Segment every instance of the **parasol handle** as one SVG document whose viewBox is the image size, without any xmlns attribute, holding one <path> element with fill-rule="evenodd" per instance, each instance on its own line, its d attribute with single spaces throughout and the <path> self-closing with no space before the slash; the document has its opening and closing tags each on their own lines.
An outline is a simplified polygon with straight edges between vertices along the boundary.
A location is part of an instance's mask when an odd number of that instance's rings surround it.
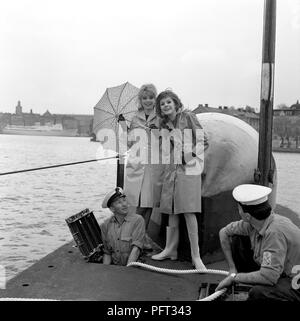
<svg viewBox="0 0 300 321">
<path fill-rule="evenodd" d="M 117 186 L 115 187 L 121 187 L 123 190 L 124 186 L 124 168 L 125 168 L 124 164 L 124 160 L 125 156 L 119 154 L 119 156 L 117 162 Z"/>
</svg>

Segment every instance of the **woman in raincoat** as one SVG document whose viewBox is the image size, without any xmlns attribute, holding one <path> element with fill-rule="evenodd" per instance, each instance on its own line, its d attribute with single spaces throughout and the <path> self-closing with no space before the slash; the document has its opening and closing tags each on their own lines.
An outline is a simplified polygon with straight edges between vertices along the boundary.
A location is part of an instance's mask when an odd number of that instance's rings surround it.
<svg viewBox="0 0 300 321">
<path fill-rule="evenodd" d="M 151 164 L 151 128 L 158 128 L 158 120 L 155 109 L 155 101 L 157 94 L 155 86 L 151 84 L 146 84 L 141 87 L 138 94 L 138 98 L 139 108 L 132 120 L 128 132 L 128 146 L 130 148 L 125 174 L 124 191 L 127 197 L 130 206 L 137 207 L 136 212 L 144 217 L 145 221 L 145 227 L 147 228 L 154 205 L 157 201 L 155 195 L 154 184 L 160 173 L 159 165 Z"/>
<path fill-rule="evenodd" d="M 160 201 L 160 212 L 169 214 L 169 221 L 166 233 L 166 245 L 164 250 L 160 253 L 152 256 L 153 260 L 163 260 L 169 258 L 173 260 L 177 259 L 177 249 L 179 241 L 179 214 L 183 214 L 185 218 L 190 242 L 192 261 L 196 269 L 206 269 L 201 259 L 198 242 L 198 228 L 196 214 L 201 212 L 201 174 L 203 169 L 204 153 L 204 132 L 196 116 L 193 112 L 183 109 L 182 103 L 176 94 L 169 90 L 167 90 L 159 94 L 156 101 L 156 110 L 157 114 L 161 119 L 159 127 L 162 138 L 162 151 L 165 163 L 164 174 L 162 180 L 162 189 Z"/>
</svg>

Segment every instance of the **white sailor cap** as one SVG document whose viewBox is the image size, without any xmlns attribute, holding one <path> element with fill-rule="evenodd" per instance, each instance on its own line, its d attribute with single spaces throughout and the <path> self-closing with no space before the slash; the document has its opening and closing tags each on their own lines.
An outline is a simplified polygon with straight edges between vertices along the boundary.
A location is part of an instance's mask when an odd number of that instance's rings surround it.
<svg viewBox="0 0 300 321">
<path fill-rule="evenodd" d="M 257 205 L 263 203 L 268 200 L 268 196 L 272 191 L 272 189 L 268 187 L 260 185 L 250 184 L 243 184 L 234 188 L 232 194 L 234 198 L 237 202 L 239 202 L 244 205 Z"/>
<path fill-rule="evenodd" d="M 120 197 L 124 197 L 126 196 L 123 191 L 122 188 L 118 187 L 108 193 L 106 195 L 102 203 L 102 208 L 106 208 L 110 207 L 111 203 L 115 200 Z"/>
</svg>

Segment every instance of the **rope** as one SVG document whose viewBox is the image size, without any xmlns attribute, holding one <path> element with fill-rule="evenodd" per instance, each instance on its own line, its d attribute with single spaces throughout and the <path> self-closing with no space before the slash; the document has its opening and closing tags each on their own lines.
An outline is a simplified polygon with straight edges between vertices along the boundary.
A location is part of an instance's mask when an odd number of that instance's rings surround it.
<svg viewBox="0 0 300 321">
<path fill-rule="evenodd" d="M 48 299 L 34 298 L 0 298 L 0 301 L 60 301 L 58 300 L 52 299 Z"/>
<path fill-rule="evenodd" d="M 113 156 L 111 157 L 96 159 L 75 162 L 62 164 L 48 166 L 22 170 L 0 173 L 0 176 L 12 174 L 27 172 L 52 168 L 55 168 L 64 166 L 68 166 L 85 163 L 98 161 L 102 160 L 106 160 L 110 159 L 119 158 L 119 156 Z"/>
<path fill-rule="evenodd" d="M 223 270 L 205 269 L 193 269 L 179 270 L 163 268 L 157 267 L 143 263 L 139 262 L 132 262 L 127 265 L 128 266 L 138 266 L 146 268 L 150 270 L 151 270 L 164 273 L 177 274 L 186 274 L 201 273 L 206 274 L 204 273 L 213 274 L 217 274 L 221 275 L 228 276 L 229 272 Z"/>
<path fill-rule="evenodd" d="M 154 271 L 163 273 L 178 274 L 192 274 L 196 273 L 209 274 L 217 274 L 221 275 L 228 276 L 229 272 L 223 270 L 207 269 L 199 269 L 179 270 L 163 268 L 157 267 L 139 262 L 132 262 L 127 265 L 128 266 L 137 266 L 148 269 Z M 217 291 L 206 298 L 197 300 L 198 301 L 210 301 L 214 300 L 225 293 L 228 289 L 223 289 L 218 291 Z"/>
<path fill-rule="evenodd" d="M 225 288 L 222 289 L 202 299 L 195 300 L 198 301 L 212 301 L 214 300 L 225 293 L 228 290 Z"/>
</svg>

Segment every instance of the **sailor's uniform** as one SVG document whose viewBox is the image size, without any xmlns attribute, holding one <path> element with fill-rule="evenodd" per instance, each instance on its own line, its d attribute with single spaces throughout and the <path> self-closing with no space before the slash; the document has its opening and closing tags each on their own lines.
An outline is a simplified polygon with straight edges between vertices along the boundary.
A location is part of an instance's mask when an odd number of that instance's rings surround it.
<svg viewBox="0 0 300 321">
<path fill-rule="evenodd" d="M 258 231 L 248 222 L 242 220 L 228 224 L 223 230 L 232 240 L 232 255 L 238 272 L 249 272 L 259 270 L 261 275 L 266 279 L 273 284 L 273 286 L 261 285 L 254 286 L 249 293 L 249 299 L 274 299 L 281 300 L 300 301 L 300 289 L 293 288 L 292 281 L 295 276 L 295 266 L 299 266 L 298 272 L 300 269 L 300 229 L 287 218 L 276 214 L 273 211 L 264 221 L 262 228 Z M 235 188 L 233 192 L 233 198 L 243 206 L 243 211 L 248 208 L 251 209 L 253 216 L 255 216 L 255 209 L 267 202 L 268 196 L 271 192 L 270 188 L 263 186 L 248 184 L 244 184 Z"/>
<path fill-rule="evenodd" d="M 102 239 L 104 247 L 104 253 L 110 255 L 112 259 L 112 263 L 116 265 L 127 265 L 128 259 L 132 250 L 133 246 L 135 246 L 142 250 L 145 237 L 145 224 L 142 216 L 135 214 L 126 214 L 122 222 L 119 222 L 118 220 L 114 215 L 106 219 L 100 226 Z M 109 208 L 114 201 L 121 197 L 126 197 L 126 196 L 121 188 L 117 187 L 116 189 L 107 193 L 102 203 L 102 208 Z"/>
<path fill-rule="evenodd" d="M 100 225 L 102 238 L 103 238 L 104 252 L 106 254 L 111 255 L 113 264 L 118 265 L 126 265 L 133 246 L 137 246 L 141 251 L 143 248 L 143 244 L 145 236 L 145 229 L 144 220 L 141 215 L 135 214 L 129 214 L 123 219 L 125 220 L 121 223 L 113 216 L 107 219 Z"/>
</svg>

